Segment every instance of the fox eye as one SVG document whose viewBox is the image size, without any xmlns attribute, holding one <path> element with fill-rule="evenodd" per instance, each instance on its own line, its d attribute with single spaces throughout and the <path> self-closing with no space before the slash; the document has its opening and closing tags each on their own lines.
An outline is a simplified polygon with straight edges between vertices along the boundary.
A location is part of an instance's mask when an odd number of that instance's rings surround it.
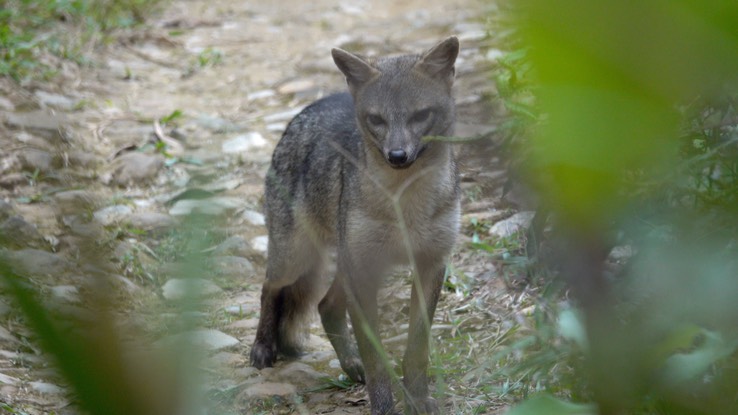
<svg viewBox="0 0 738 415">
<path fill-rule="evenodd" d="M 385 125 L 386 123 L 384 119 L 379 115 L 375 114 L 368 114 L 366 118 L 368 124 L 374 127 L 380 127 Z"/>
<path fill-rule="evenodd" d="M 429 109 L 425 109 L 415 113 L 411 116 L 410 121 L 412 123 L 422 123 L 428 120 L 431 114 L 431 110 Z"/>
</svg>

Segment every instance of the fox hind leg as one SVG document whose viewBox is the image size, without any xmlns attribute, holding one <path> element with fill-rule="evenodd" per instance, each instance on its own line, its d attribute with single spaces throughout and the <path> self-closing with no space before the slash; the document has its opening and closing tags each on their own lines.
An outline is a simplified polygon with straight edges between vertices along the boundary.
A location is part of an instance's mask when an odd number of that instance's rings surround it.
<svg viewBox="0 0 738 415">
<path fill-rule="evenodd" d="M 342 277 L 337 275 L 325 296 L 321 301 L 318 306 L 323 326 L 328 337 L 335 350 L 342 368 L 351 379 L 356 382 L 365 383 L 365 378 L 364 369 L 355 344 L 353 336 L 349 331 L 347 323 L 347 311 L 346 294 L 344 290 Z"/>
</svg>

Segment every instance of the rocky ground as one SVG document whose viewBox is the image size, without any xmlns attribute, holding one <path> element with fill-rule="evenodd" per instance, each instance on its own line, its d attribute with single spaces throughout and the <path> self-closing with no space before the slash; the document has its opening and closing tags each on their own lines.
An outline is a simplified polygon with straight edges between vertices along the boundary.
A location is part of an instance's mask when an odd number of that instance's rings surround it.
<svg viewBox="0 0 738 415">
<path fill-rule="evenodd" d="M 105 288 L 123 328 L 139 334 L 134 341 L 166 348 L 172 342 L 181 344 L 183 311 L 179 300 L 188 295 L 187 278 L 197 277 L 204 298 L 185 334 L 209 352 L 199 364 L 208 393 L 222 413 L 369 413 L 364 387 L 347 385 L 321 327 L 315 322 L 306 356 L 259 372 L 247 365 L 258 316 L 260 283 L 264 274 L 266 231 L 261 210 L 262 184 L 272 150 L 290 117 L 313 100 L 345 86 L 329 55 L 333 46 L 364 54 L 415 53 L 454 33 L 463 46 L 457 65 L 458 135 L 467 137 L 494 129 L 493 111 L 485 97 L 495 93 L 488 71 L 499 52 L 485 42 L 485 19 L 494 9 L 476 0 L 344 2 L 312 1 L 253 2 L 224 0 L 172 1 L 160 15 L 151 18 L 149 28 L 121 35 L 114 44 L 95 54 L 92 68 L 61 67 L 60 81 L 20 86 L 8 80 L 0 80 L 0 226 L 5 256 L 40 289 L 45 303 L 57 313 L 86 313 L 97 290 L 91 280 L 103 278 L 112 283 Z M 445 291 L 435 321 L 434 344 L 453 336 L 462 321 L 493 334 L 510 318 L 510 303 L 521 299 L 506 293 L 497 265 L 466 247 L 479 223 L 492 224 L 498 234 L 509 234 L 511 207 L 500 199 L 505 173 L 489 142 L 461 147 L 465 225 L 453 263 L 454 278 L 474 281 L 468 288 Z M 0 402 L 18 413 L 74 413 L 74 398 L 44 356 L 11 300 L 0 298 Z M 403 276 L 396 276 L 382 296 L 386 343 L 396 358 L 400 357 L 409 289 Z M 469 395 L 461 377 L 447 379 L 441 398 L 447 413 L 498 413 L 502 405 L 493 396 Z M 472 302 L 486 311 L 481 314 L 468 314 Z M 513 217 L 513 221 L 530 219 L 526 214 Z"/>
</svg>

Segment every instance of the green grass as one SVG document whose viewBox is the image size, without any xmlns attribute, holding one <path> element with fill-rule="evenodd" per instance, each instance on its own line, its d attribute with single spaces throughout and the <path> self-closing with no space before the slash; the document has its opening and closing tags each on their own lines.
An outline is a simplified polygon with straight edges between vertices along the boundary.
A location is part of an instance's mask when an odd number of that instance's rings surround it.
<svg viewBox="0 0 738 415">
<path fill-rule="evenodd" d="M 82 65 L 87 63 L 86 50 L 105 41 L 115 30 L 129 28 L 143 23 L 147 15 L 160 4 L 161 0 L 147 1 L 143 0 L 1 0 L 0 8 L 0 76 L 7 76 L 19 81 L 31 79 L 50 79 L 56 74 L 55 63 L 60 60 L 70 60 Z"/>
</svg>

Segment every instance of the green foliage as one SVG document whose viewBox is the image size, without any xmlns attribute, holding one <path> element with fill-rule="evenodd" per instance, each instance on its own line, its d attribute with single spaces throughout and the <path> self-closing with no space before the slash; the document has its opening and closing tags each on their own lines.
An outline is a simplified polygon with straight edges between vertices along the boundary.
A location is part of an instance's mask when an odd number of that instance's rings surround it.
<svg viewBox="0 0 738 415">
<path fill-rule="evenodd" d="M 541 394 L 535 396 L 508 412 L 508 415 L 535 415 L 539 414 L 556 415 L 593 415 L 597 414 L 596 406 L 589 404 L 576 404 L 564 401 L 547 394 Z"/>
<path fill-rule="evenodd" d="M 9 76 L 18 81 L 28 78 L 49 78 L 55 73 L 54 65 L 49 60 L 50 56 L 62 59 L 67 59 L 82 63 L 86 62 L 83 50 L 89 43 L 99 41 L 99 37 L 117 29 L 127 28 L 142 23 L 147 13 L 161 1 L 131 0 L 57 0 L 49 1 L 27 0 L 1 0 L 0 8 L 0 76 Z"/>
<path fill-rule="evenodd" d="M 595 402 L 598 410 L 589 413 L 690 414 L 730 414 L 738 410 L 735 394 L 738 389 L 738 334 L 735 329 L 738 264 L 738 96 L 738 3 L 726 1 L 560 2 L 529 0 L 515 4 L 519 38 L 494 71 L 500 101 L 508 113 L 501 129 L 518 159 L 517 165 L 557 218 L 553 230 L 576 242 L 559 251 L 570 261 L 562 267 L 573 286 L 598 277 L 598 269 L 584 268 L 581 276 L 571 264 L 585 264 L 592 244 L 627 244 L 637 253 L 609 280 L 610 292 L 590 290 L 605 301 L 593 307 L 579 296 L 580 310 L 556 310 L 556 296 L 537 296 L 536 310 L 524 324 L 534 323 L 532 333 L 522 329 L 509 337 L 496 358 L 504 384 L 518 399 L 537 389 L 578 402 Z M 521 404 L 512 412 L 528 414 L 571 413 L 565 404 L 546 395 Z"/>
</svg>

